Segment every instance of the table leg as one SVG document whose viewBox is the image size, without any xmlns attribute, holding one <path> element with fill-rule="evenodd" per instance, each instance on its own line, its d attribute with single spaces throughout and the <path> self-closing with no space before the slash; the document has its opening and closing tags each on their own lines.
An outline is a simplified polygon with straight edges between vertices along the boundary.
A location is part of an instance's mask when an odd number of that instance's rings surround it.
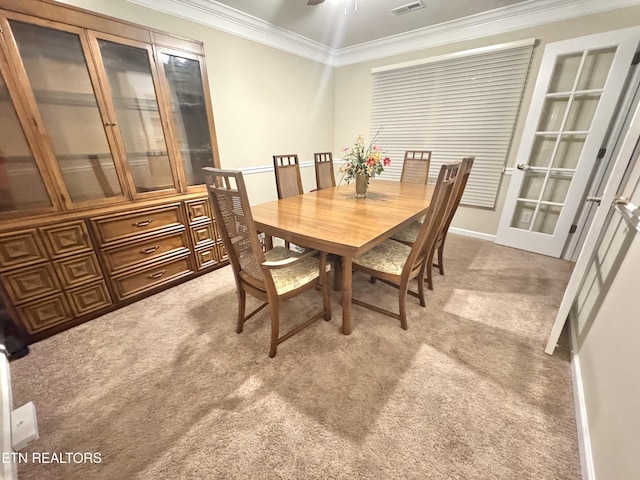
<svg viewBox="0 0 640 480">
<path fill-rule="evenodd" d="M 352 258 L 349 256 L 342 256 L 342 297 L 343 325 L 343 335 L 351 335 L 351 320 L 352 286 Z"/>
</svg>

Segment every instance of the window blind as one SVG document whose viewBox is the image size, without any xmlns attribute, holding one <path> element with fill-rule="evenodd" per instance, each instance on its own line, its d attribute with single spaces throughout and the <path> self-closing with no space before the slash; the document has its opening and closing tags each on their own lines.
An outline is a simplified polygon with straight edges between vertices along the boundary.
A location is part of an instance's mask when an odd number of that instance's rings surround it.
<svg viewBox="0 0 640 480">
<path fill-rule="evenodd" d="M 462 159 L 466 156 L 475 156 L 475 162 L 462 199 L 463 204 L 494 208 L 519 109 L 535 40 L 523 41 L 466 51 L 444 56 L 372 69 L 371 138 L 377 135 L 376 142 L 392 160 L 391 165 L 386 168 L 382 178 L 399 180 L 405 150 L 432 150 L 429 180 L 434 182 L 441 164 Z"/>
</svg>

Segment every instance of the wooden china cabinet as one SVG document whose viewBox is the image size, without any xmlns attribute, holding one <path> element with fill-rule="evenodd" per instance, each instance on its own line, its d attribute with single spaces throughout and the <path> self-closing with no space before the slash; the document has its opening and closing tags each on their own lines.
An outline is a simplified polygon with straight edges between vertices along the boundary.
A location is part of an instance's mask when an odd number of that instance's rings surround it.
<svg viewBox="0 0 640 480">
<path fill-rule="evenodd" d="M 216 139 L 202 44 L 46 0 L 0 0 L 0 294 L 18 329 L 27 341 L 39 340 L 228 262 L 203 187 L 202 166 L 219 166 Z"/>
</svg>

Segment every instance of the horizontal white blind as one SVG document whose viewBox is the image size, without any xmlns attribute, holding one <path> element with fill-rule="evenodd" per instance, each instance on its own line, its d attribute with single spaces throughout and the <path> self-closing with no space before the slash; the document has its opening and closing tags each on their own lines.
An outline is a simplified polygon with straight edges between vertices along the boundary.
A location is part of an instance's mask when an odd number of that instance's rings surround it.
<svg viewBox="0 0 640 480">
<path fill-rule="evenodd" d="M 521 42 L 512 47 L 506 46 L 494 50 L 456 54 L 442 59 L 426 60 L 420 63 L 375 69 L 372 73 L 373 77 L 371 121 L 371 136 L 378 134 L 376 142 L 391 159 L 391 165 L 385 168 L 383 179 L 399 179 L 405 150 L 432 150 L 430 181 L 435 181 L 441 164 L 462 159 L 466 156 L 475 156 L 475 162 L 462 200 L 465 204 L 486 207 L 494 207 L 503 170 L 507 157 L 520 104 L 533 48 L 533 40 L 525 45 Z"/>
</svg>

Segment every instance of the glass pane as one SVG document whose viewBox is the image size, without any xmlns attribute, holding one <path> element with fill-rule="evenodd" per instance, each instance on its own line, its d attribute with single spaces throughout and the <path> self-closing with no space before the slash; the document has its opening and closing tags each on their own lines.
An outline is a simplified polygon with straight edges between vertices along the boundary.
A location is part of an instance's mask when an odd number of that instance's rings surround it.
<svg viewBox="0 0 640 480">
<path fill-rule="evenodd" d="M 523 180 L 519 197 L 525 199 L 534 200 L 538 201 L 546 175 L 546 172 L 534 172 L 530 170 L 525 172 L 525 176 Z"/>
<path fill-rule="evenodd" d="M 569 113 L 565 129 L 567 131 L 587 131 L 589 130 L 597 107 L 600 99 L 600 95 L 577 95 L 573 101 Z"/>
<path fill-rule="evenodd" d="M 531 226 L 531 222 L 535 213 L 536 203 L 518 201 L 512 221 L 511 227 L 525 230 L 529 230 Z"/>
<path fill-rule="evenodd" d="M 75 34 L 29 24 L 11 21 L 11 26 L 19 48 L 21 56 L 66 185 L 73 202 L 95 200 L 122 195 L 104 128 L 83 54 L 79 37 Z"/>
<path fill-rule="evenodd" d="M 568 98 L 546 98 L 539 124 L 538 131 L 559 131 L 562 125 L 563 120 L 568 103 Z"/>
<path fill-rule="evenodd" d="M 541 204 L 534 221 L 533 232 L 542 233 L 552 235 L 555 229 L 562 207 L 550 205 Z"/>
<path fill-rule="evenodd" d="M 609 72 L 613 62 L 617 47 L 610 47 L 610 48 L 592 51 L 587 54 L 577 89 L 581 90 L 596 89 L 603 88 L 608 77 Z"/>
<path fill-rule="evenodd" d="M 562 174 L 552 172 L 549 177 L 542 197 L 542 201 L 545 201 L 557 203 L 564 203 L 565 198 L 574 175 L 566 173 Z"/>
<path fill-rule="evenodd" d="M 552 78 L 549 87 L 548 93 L 569 92 L 573 90 L 573 88 L 582 56 L 582 52 L 563 56 L 559 56 L 556 62 Z"/>
<path fill-rule="evenodd" d="M 179 136 L 181 153 L 188 185 L 204 184 L 202 168 L 206 166 L 213 166 L 213 156 L 200 69 L 200 65 L 198 61 L 167 54 L 162 54 L 162 60 L 170 91 L 173 113 Z"/>
<path fill-rule="evenodd" d="M 0 212 L 4 212 L 37 208 L 51 207 L 51 202 L 45 189 L 43 181 L 27 143 L 18 119 L 5 82 L 1 74 L 0 75 L 0 135 Z"/>
<path fill-rule="evenodd" d="M 112 95 L 120 132 L 123 138 L 135 188 L 138 193 L 166 189 L 175 187 L 153 82 L 147 50 L 102 40 L 99 44 Z"/>
<path fill-rule="evenodd" d="M 553 153 L 553 149 L 557 140 L 557 136 L 536 136 L 532 150 L 531 157 L 529 160 L 529 165 L 535 167 L 549 167 L 551 162 L 551 157 Z"/>
<path fill-rule="evenodd" d="M 553 168 L 562 168 L 575 169 L 576 167 L 582 151 L 586 137 L 582 135 L 569 135 L 562 137 L 553 164 Z"/>
</svg>

